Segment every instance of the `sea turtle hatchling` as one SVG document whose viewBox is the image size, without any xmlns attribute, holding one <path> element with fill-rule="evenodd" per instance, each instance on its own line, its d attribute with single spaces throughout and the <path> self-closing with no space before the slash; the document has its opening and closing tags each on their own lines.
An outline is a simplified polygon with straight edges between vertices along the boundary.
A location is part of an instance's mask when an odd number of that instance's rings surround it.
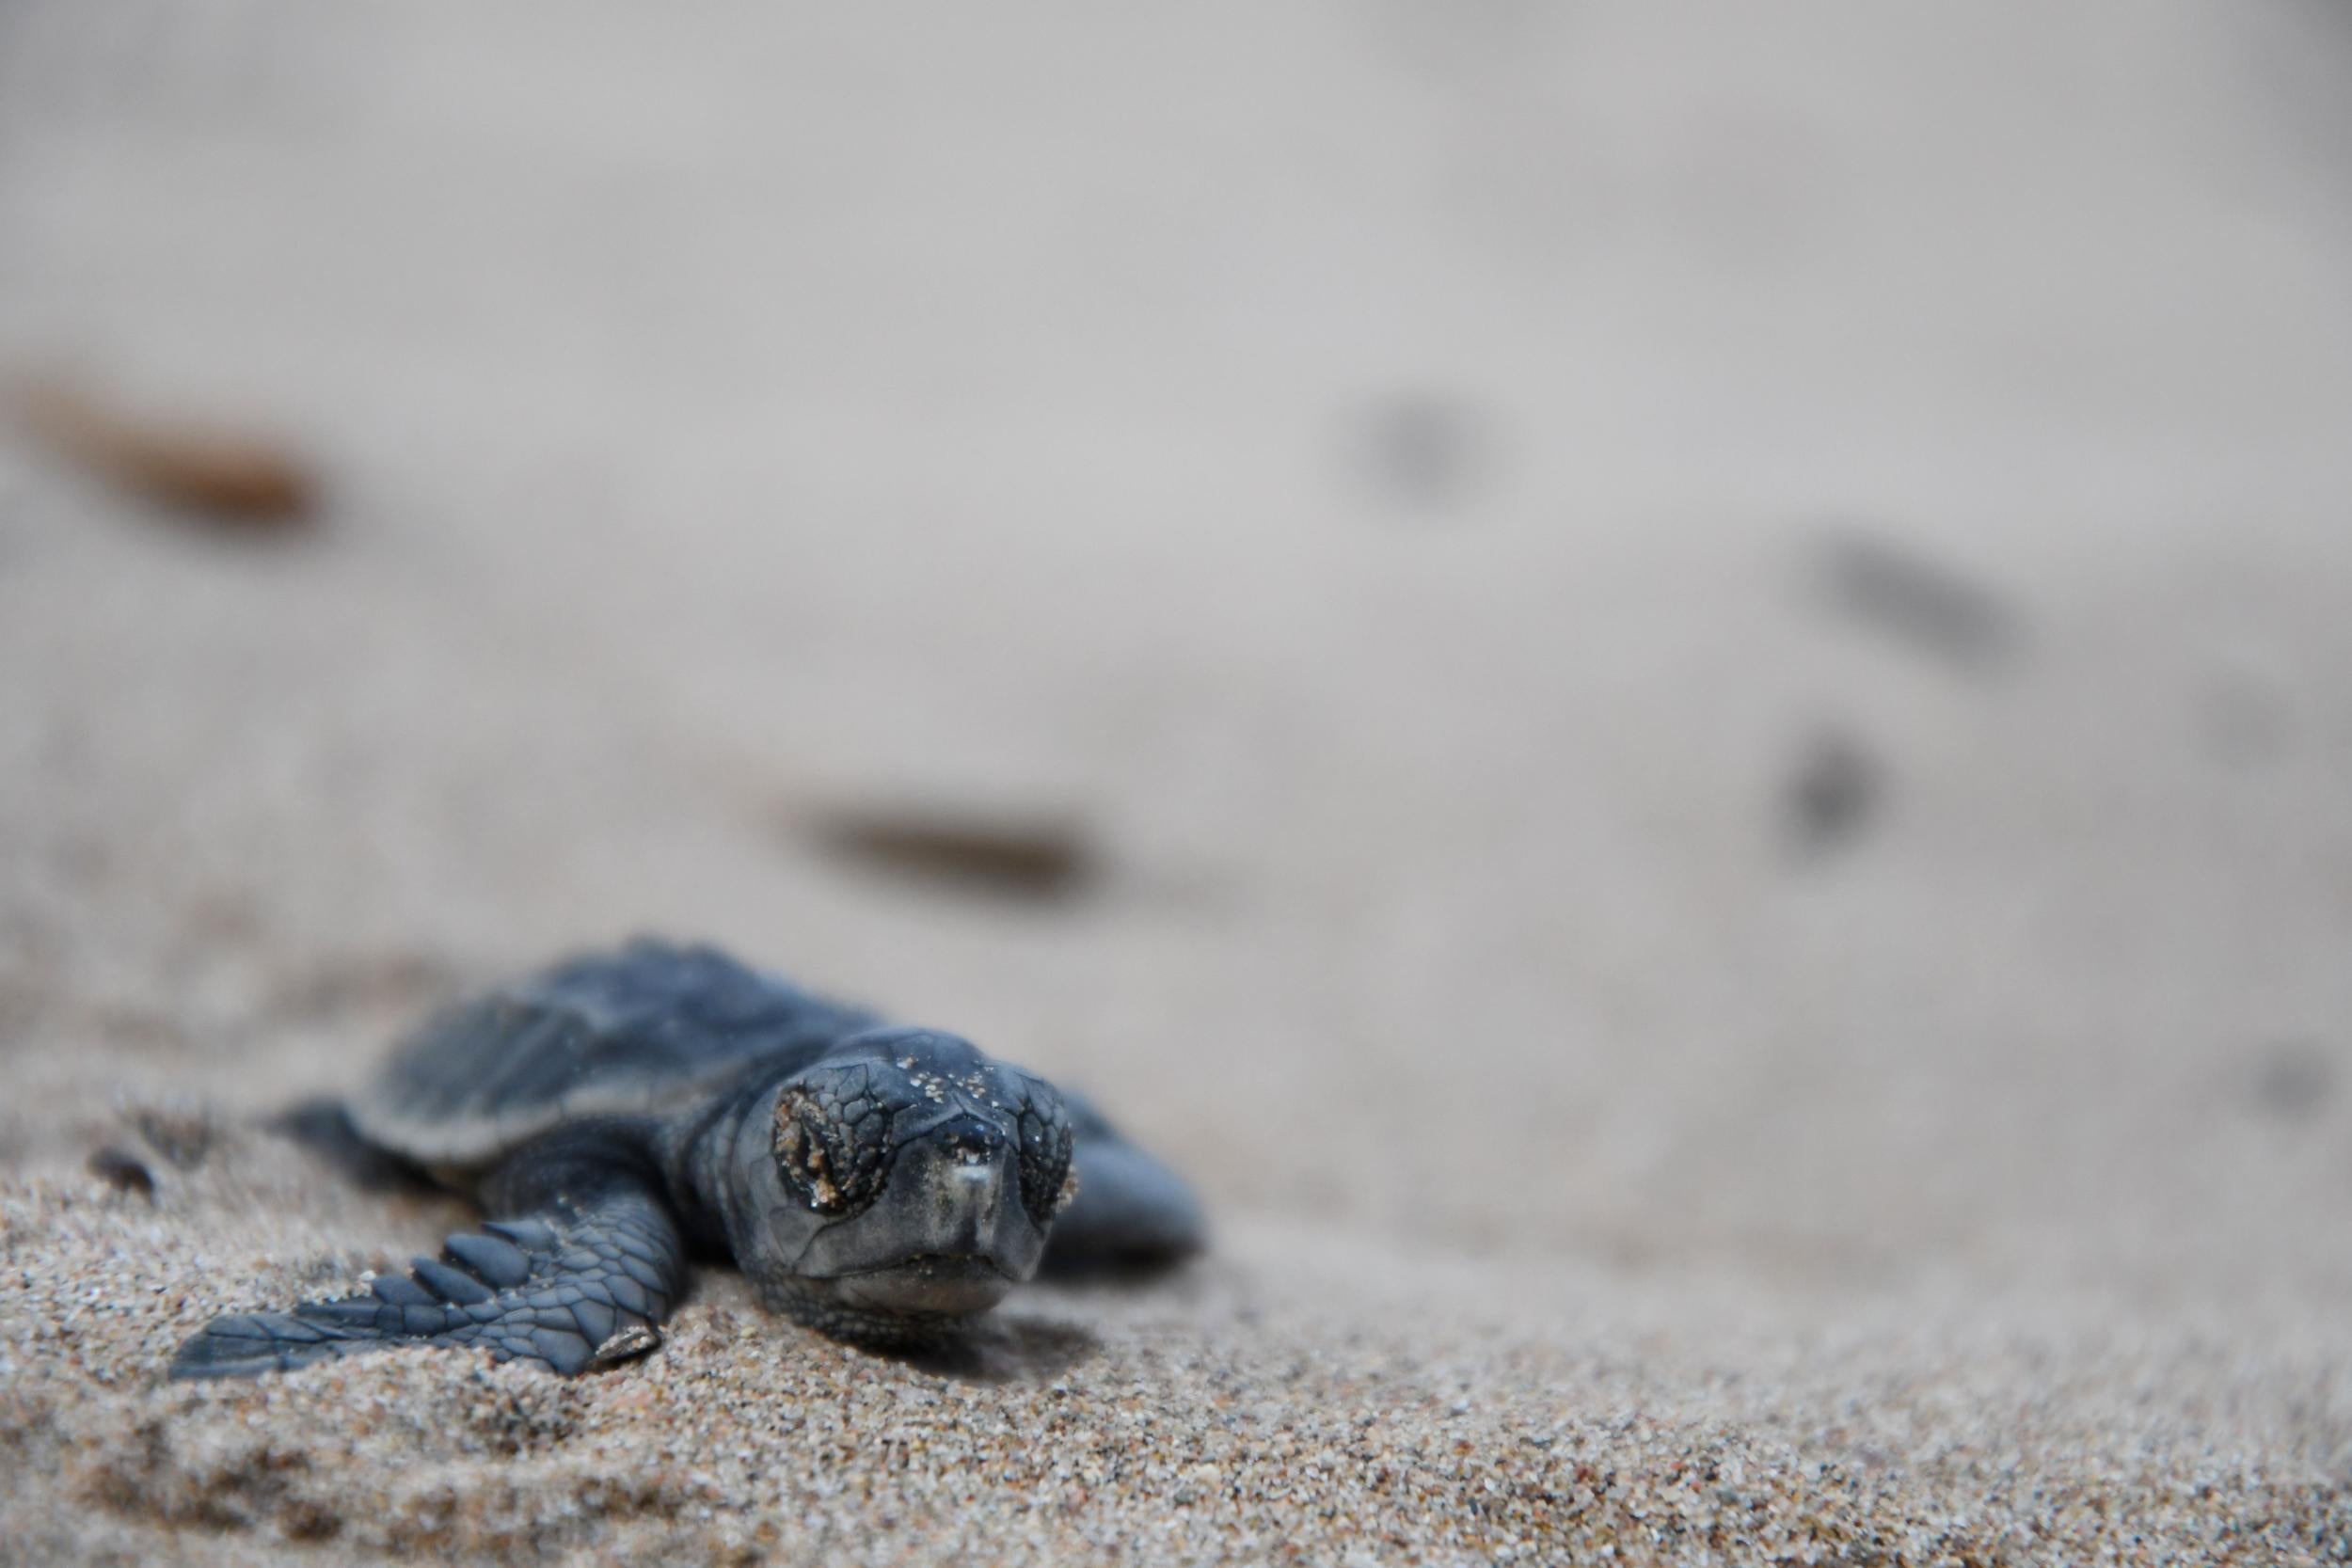
<svg viewBox="0 0 2352 1568">
<path fill-rule="evenodd" d="M 395 1048 L 373 1082 L 334 1117 L 357 1148 L 410 1165 L 479 1198 L 488 1221 L 355 1297 L 215 1319 L 179 1347 L 170 1374 L 185 1378 L 251 1375 L 375 1346 L 418 1343 L 474 1347 L 570 1375 L 640 1352 L 682 1293 L 690 1254 L 732 1258 L 766 1305 L 834 1338 L 892 1348 L 946 1341 L 1037 1271 L 1167 1263 L 1202 1244 L 1201 1211 L 1181 1176 L 1122 1137 L 1084 1101 L 940 1030 L 899 1027 L 753 970 L 716 950 L 641 940 L 618 952 L 578 958 L 437 1015 Z"/>
</svg>

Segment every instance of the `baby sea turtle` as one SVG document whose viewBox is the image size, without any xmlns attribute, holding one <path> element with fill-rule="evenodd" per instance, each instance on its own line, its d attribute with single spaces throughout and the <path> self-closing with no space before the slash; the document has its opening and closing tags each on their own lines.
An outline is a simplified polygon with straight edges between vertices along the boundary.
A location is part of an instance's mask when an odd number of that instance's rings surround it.
<svg viewBox="0 0 2352 1568">
<path fill-rule="evenodd" d="M 1164 1264 L 1201 1245 L 1201 1212 L 1182 1177 L 1120 1135 L 1087 1102 L 943 1031 L 894 1026 L 708 949 L 642 940 L 616 953 L 583 956 L 435 1016 L 395 1048 L 371 1085 L 331 1117 L 358 1153 L 402 1163 L 478 1197 L 491 1219 L 356 1297 L 215 1319 L 178 1349 L 173 1377 L 245 1376 L 374 1346 L 415 1343 L 478 1347 L 569 1375 L 643 1352 L 683 1291 L 690 1255 L 732 1258 L 768 1307 L 838 1338 L 893 1348 L 946 1340 L 1035 1272 Z"/>
</svg>

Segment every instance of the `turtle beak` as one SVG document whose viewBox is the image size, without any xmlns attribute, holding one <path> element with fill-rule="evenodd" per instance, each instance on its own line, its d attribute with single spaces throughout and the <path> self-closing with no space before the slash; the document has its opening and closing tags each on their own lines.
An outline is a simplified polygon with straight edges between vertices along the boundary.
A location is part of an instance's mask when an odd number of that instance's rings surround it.
<svg viewBox="0 0 2352 1568">
<path fill-rule="evenodd" d="M 898 1149 L 882 1194 L 870 1209 L 829 1227 L 815 1240 L 799 1271 L 805 1277 L 833 1278 L 840 1300 L 873 1311 L 962 1314 L 984 1310 L 1035 1271 L 1046 1238 L 1021 1204 L 1015 1148 L 999 1132 L 972 1117 L 955 1117 L 924 1132 Z"/>
</svg>

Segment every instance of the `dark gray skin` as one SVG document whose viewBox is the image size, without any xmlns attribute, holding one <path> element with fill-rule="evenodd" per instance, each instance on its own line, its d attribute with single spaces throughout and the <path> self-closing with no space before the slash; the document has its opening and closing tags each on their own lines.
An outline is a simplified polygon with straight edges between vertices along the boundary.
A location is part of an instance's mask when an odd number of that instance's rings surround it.
<svg viewBox="0 0 2352 1568">
<path fill-rule="evenodd" d="M 172 1377 L 248 1376 L 380 1345 L 474 1346 L 569 1375 L 642 1354 L 684 1291 L 690 1257 L 731 1259 L 770 1307 L 837 1338 L 890 1349 L 946 1343 L 1035 1273 L 1159 1267 L 1198 1250 L 1203 1236 L 1200 1210 L 1181 1176 L 1120 1135 L 1089 1104 L 942 1031 L 897 1027 L 743 966 L 717 951 L 641 941 L 617 953 L 580 958 L 440 1015 L 398 1045 L 373 1085 L 334 1116 L 363 1153 L 419 1169 L 476 1196 L 491 1218 L 405 1275 L 377 1277 L 364 1295 L 215 1319 L 178 1349 Z"/>
</svg>

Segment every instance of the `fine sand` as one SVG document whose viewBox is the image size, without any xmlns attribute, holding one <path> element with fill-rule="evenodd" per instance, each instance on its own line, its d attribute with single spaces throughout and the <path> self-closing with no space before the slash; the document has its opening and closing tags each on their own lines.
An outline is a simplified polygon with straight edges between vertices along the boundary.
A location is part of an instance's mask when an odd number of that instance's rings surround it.
<svg viewBox="0 0 2352 1568">
<path fill-rule="evenodd" d="M 315 525 L 248 531 L 170 513 L 14 426 L 0 443 L 0 1561 L 2335 1563 L 2352 1551 L 2352 29 L 2320 5 L 1574 12 L 1519 6 L 941 11 L 59 3 L 0 11 L 0 372 L 75 375 L 120 416 L 271 430 L 319 482 Z M 361 1193 L 260 1124 L 279 1104 L 351 1085 L 402 1026 L 465 987 L 641 929 L 700 938 L 1085 1085 L 1198 1180 L 1217 1227 L 1208 1257 L 1158 1284 L 1025 1290 L 953 1365 L 878 1359 L 767 1317 L 731 1273 L 705 1269 L 657 1354 L 573 1383 L 450 1354 L 391 1353 L 235 1386 L 161 1382 L 173 1345 L 210 1315 L 351 1291 L 471 1220 L 453 1198 Z M 906 844 L 942 815 L 1020 827 L 1011 853 Z"/>
</svg>

